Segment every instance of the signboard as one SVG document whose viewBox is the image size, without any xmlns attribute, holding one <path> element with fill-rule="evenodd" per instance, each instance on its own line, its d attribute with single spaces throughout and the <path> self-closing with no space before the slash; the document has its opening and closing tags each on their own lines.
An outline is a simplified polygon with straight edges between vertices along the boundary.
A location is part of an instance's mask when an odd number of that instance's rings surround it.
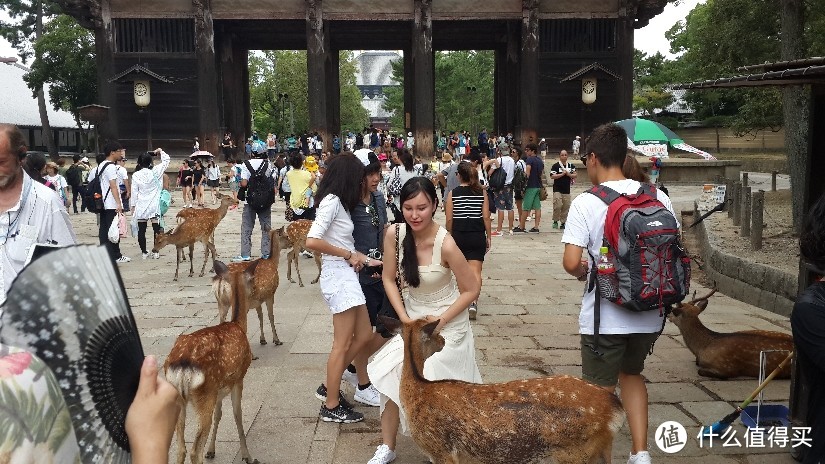
<svg viewBox="0 0 825 464">
<path fill-rule="evenodd" d="M 637 143 L 636 147 L 638 151 L 649 157 L 654 157 L 663 159 L 667 159 L 669 157 L 668 152 L 668 146 L 665 144 L 652 144 L 638 145 Z"/>
</svg>

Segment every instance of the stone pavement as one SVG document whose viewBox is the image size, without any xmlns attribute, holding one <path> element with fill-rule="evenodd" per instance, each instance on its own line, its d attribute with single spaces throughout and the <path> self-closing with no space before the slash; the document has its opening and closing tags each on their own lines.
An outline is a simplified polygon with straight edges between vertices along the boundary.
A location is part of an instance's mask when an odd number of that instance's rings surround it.
<svg viewBox="0 0 825 464">
<path fill-rule="evenodd" d="M 364 423 L 339 426 L 318 421 L 319 402 L 312 393 L 324 377 L 327 354 L 331 343 L 331 319 L 317 286 L 308 283 L 317 274 L 313 260 L 299 259 L 306 287 L 301 288 L 285 279 L 285 259 L 281 259 L 281 282 L 276 295 L 275 323 L 283 346 L 257 344 L 260 332 L 255 314 L 249 314 L 249 335 L 255 359 L 246 377 L 242 411 L 250 454 L 263 463 L 366 463 L 380 442 L 378 408 L 359 408 L 367 414 Z M 550 229 L 552 204 L 545 202 L 540 234 L 497 237 L 485 263 L 478 319 L 474 324 L 478 360 L 485 383 L 556 374 L 581 375 L 577 318 L 583 286 L 561 269 L 561 231 Z M 650 446 L 655 462 L 791 463 L 787 449 L 744 448 L 743 426 L 737 420 L 736 431 L 742 447 L 700 449 L 695 438 L 701 424 L 711 424 L 728 413 L 758 385 L 755 380 L 716 381 L 697 376 L 693 356 L 684 345 L 676 327 L 669 323 L 646 365 L 650 402 Z M 162 363 L 178 335 L 217 323 L 217 308 L 211 289 L 210 263 L 204 278 L 197 275 L 204 254 L 199 244 L 196 248 L 194 278 L 187 277 L 187 263 L 182 263 L 180 281 L 172 282 L 175 262 L 173 249 L 163 249 L 159 260 L 142 260 L 135 238 L 126 238 L 120 247 L 133 261 L 119 266 L 147 354 L 157 355 Z M 787 319 L 716 293 L 702 319 L 711 328 L 722 332 L 749 329 L 790 330 Z M 216 464 L 241 462 L 235 425 L 227 397 L 218 434 Z M 691 440 L 679 454 L 665 455 L 654 445 L 654 429 L 665 420 L 676 420 L 686 427 Z M 230 211 L 215 233 L 219 259 L 228 260 L 239 253 L 240 209 Z M 80 243 L 97 243 L 95 217 L 89 214 L 71 215 Z M 426 461 L 409 437 L 401 437 L 398 446 L 398 464 L 419 463 Z M 690 209 L 701 187 L 677 186 L 670 188 L 677 209 Z M 776 380 L 765 391 L 765 401 L 788 405 L 789 380 Z M 629 436 L 626 424 L 615 439 L 614 462 L 625 462 L 629 451 Z M 186 437 L 188 448 L 194 436 L 194 415 L 190 408 Z M 282 202 L 275 205 L 273 227 L 284 224 Z M 253 236 L 253 255 L 258 255 L 259 228 Z M 180 205 L 180 193 L 175 191 L 176 204 Z M 174 205 L 170 213 L 172 218 L 178 210 Z"/>
</svg>

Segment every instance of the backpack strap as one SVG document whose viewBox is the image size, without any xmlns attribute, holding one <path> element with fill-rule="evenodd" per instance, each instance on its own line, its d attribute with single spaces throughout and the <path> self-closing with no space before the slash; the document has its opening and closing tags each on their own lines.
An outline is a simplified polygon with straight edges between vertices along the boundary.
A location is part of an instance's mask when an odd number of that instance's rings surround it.
<svg viewBox="0 0 825 464">
<path fill-rule="evenodd" d="M 108 164 L 102 164 L 102 170 L 100 166 L 98 166 L 98 171 L 97 175 L 95 179 L 98 182 L 100 182 L 101 176 L 108 166 L 113 164 L 112 162 L 108 162 Z M 111 192 L 111 187 L 109 186 L 106 194 L 103 198 L 103 199 L 104 204 L 107 197 L 108 197 Z"/>
<path fill-rule="evenodd" d="M 609 206 L 612 202 L 621 197 L 621 194 L 610 188 L 603 185 L 597 185 L 586 191 L 594 195 L 605 203 Z"/>
<path fill-rule="evenodd" d="M 597 268 L 595 259 L 588 250 L 588 254 L 593 264 L 591 267 L 589 279 L 588 278 L 587 292 L 594 291 L 595 288 L 594 301 L 594 322 L 593 331 L 594 337 L 592 345 L 588 345 L 588 348 L 595 354 L 600 357 L 601 357 L 605 354 L 599 350 L 599 336 L 600 314 L 600 309 L 601 295 L 597 277 Z"/>
</svg>

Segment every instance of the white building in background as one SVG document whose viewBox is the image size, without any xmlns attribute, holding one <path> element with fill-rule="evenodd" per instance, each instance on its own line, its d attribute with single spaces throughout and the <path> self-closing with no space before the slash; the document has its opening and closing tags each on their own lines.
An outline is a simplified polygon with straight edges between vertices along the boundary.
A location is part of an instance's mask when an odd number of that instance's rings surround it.
<svg viewBox="0 0 825 464">
<path fill-rule="evenodd" d="M 37 101 L 23 79 L 29 68 L 18 63 L 16 58 L 0 58 L 0 95 L 4 96 L 0 101 L 0 122 L 15 124 L 21 129 L 30 149 L 34 151 L 47 151 L 45 141 L 43 137 L 39 110 Z M 80 139 L 80 132 L 71 113 L 61 110 L 55 110 L 46 91 L 46 103 L 49 122 L 60 152 L 74 152 L 79 151 Z"/>
<path fill-rule="evenodd" d="M 394 51 L 365 51 L 356 56 L 357 67 L 356 84 L 362 95 L 361 104 L 368 111 L 371 124 L 378 128 L 388 128 L 390 114 L 384 109 L 382 104 L 385 100 L 384 87 L 396 86 L 400 84 L 392 80 L 392 61 L 403 59 L 402 55 Z"/>
</svg>

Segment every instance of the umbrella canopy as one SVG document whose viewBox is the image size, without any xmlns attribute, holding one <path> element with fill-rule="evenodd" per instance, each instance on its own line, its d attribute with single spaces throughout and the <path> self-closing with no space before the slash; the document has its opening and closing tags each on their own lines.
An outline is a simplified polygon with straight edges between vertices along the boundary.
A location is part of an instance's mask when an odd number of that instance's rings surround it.
<svg viewBox="0 0 825 464">
<path fill-rule="evenodd" d="M 659 123 L 645 119 L 635 118 L 616 121 L 616 124 L 624 128 L 627 133 L 628 138 L 636 145 L 659 144 L 667 144 L 674 148 L 676 145 L 684 143 L 682 139 L 671 130 Z"/>
<path fill-rule="evenodd" d="M 200 151 L 193 152 L 189 157 L 193 159 L 198 158 L 214 158 L 214 155 L 207 151 L 200 150 Z"/>
</svg>

